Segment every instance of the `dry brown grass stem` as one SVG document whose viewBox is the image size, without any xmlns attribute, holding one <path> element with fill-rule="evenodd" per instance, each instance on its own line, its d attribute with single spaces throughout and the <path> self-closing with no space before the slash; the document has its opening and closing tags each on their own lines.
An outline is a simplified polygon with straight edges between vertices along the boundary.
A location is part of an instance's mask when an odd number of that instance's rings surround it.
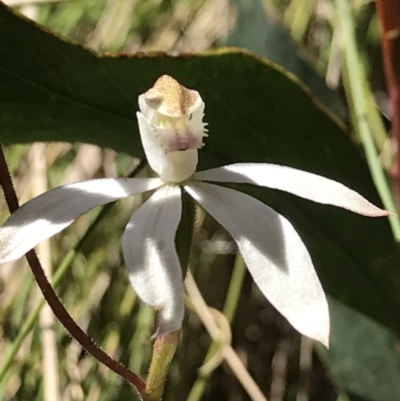
<svg viewBox="0 0 400 401">
<path fill-rule="evenodd" d="M 43 359 L 42 360 L 42 366 L 44 382 L 44 401 L 60 401 L 59 374 L 59 366 L 55 328 L 55 317 L 50 307 L 46 304 L 43 308 L 40 315 L 40 320 L 41 342 Z M 32 190 L 31 195 L 34 197 L 38 196 L 48 190 L 46 148 L 46 144 L 42 143 L 34 143 L 29 150 L 29 157 L 32 174 L 31 186 Z M 40 243 L 37 247 L 38 254 L 45 272 L 50 282 L 52 276 L 51 253 L 51 245 L 49 240 Z"/>
<path fill-rule="evenodd" d="M 268 401 L 258 386 L 248 372 L 246 368 L 231 345 L 226 344 L 222 347 L 221 354 L 223 355 L 224 359 L 243 387 L 253 401 Z M 201 294 L 191 274 L 189 273 L 185 282 L 187 291 L 192 301 L 195 310 L 213 340 L 219 340 L 221 336 L 220 331 L 213 315 Z"/>
</svg>

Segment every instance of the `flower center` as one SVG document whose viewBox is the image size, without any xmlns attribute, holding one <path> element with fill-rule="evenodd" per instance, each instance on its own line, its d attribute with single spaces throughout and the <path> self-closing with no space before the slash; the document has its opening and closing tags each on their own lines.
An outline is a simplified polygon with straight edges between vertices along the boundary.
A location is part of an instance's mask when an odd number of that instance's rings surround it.
<svg viewBox="0 0 400 401">
<path fill-rule="evenodd" d="M 163 150 L 166 154 L 177 151 L 185 151 L 189 149 L 198 149 L 204 146 L 202 139 L 205 134 L 203 126 L 199 133 L 199 131 L 189 116 L 172 117 L 159 113 L 155 113 L 153 122 L 156 126 L 156 137 Z"/>
</svg>

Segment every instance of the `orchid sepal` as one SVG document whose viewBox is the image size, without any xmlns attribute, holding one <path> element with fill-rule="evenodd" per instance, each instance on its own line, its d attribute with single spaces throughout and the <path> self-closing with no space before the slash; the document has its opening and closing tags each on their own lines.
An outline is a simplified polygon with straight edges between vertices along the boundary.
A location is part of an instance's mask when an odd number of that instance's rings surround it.
<svg viewBox="0 0 400 401">
<path fill-rule="evenodd" d="M 339 207 L 355 213 L 370 217 L 382 217 L 390 215 L 391 213 L 374 205 L 357 192 L 336 181 L 321 176 L 316 174 L 289 167 L 274 164 L 258 163 L 238 163 L 215 168 L 195 173 L 193 178 L 202 181 L 236 183 L 245 183 L 284 191 L 314 202 Z"/>
</svg>

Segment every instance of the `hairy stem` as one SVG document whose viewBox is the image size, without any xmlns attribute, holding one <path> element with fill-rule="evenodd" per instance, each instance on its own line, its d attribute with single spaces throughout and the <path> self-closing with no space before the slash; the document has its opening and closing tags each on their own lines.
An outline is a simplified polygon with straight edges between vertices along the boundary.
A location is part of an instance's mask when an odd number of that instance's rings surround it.
<svg viewBox="0 0 400 401">
<path fill-rule="evenodd" d="M 180 330 L 164 334 L 157 337 L 154 346 L 152 359 L 147 380 L 146 392 L 143 396 L 143 401 L 161 401 L 163 393 L 165 381 L 168 373 L 170 365 L 180 340 Z"/>
</svg>

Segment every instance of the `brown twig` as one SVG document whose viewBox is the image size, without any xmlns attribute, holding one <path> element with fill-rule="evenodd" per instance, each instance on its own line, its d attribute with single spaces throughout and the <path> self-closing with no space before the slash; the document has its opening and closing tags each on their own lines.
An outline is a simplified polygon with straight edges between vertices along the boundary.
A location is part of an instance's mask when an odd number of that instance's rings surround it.
<svg viewBox="0 0 400 401">
<path fill-rule="evenodd" d="M 143 395 L 147 384 L 137 375 L 126 367 L 114 359 L 97 346 L 93 339 L 88 336 L 77 324 L 65 308 L 52 287 L 46 276 L 35 251 L 31 250 L 26 255 L 29 265 L 41 291 L 44 297 L 58 319 L 74 339 L 90 354 L 113 371 L 131 383 Z M 9 209 L 12 214 L 19 206 L 18 198 L 16 194 L 3 150 L 0 144 L 0 183 L 3 189 L 6 201 Z"/>
<path fill-rule="evenodd" d="M 395 168 L 393 172 L 398 202 L 400 201 L 400 1 L 377 0 L 376 3 L 379 17 L 382 28 L 382 37 L 383 57 L 385 72 L 387 86 L 390 98 L 391 109 L 392 133 L 397 142 L 397 159 Z"/>
</svg>

